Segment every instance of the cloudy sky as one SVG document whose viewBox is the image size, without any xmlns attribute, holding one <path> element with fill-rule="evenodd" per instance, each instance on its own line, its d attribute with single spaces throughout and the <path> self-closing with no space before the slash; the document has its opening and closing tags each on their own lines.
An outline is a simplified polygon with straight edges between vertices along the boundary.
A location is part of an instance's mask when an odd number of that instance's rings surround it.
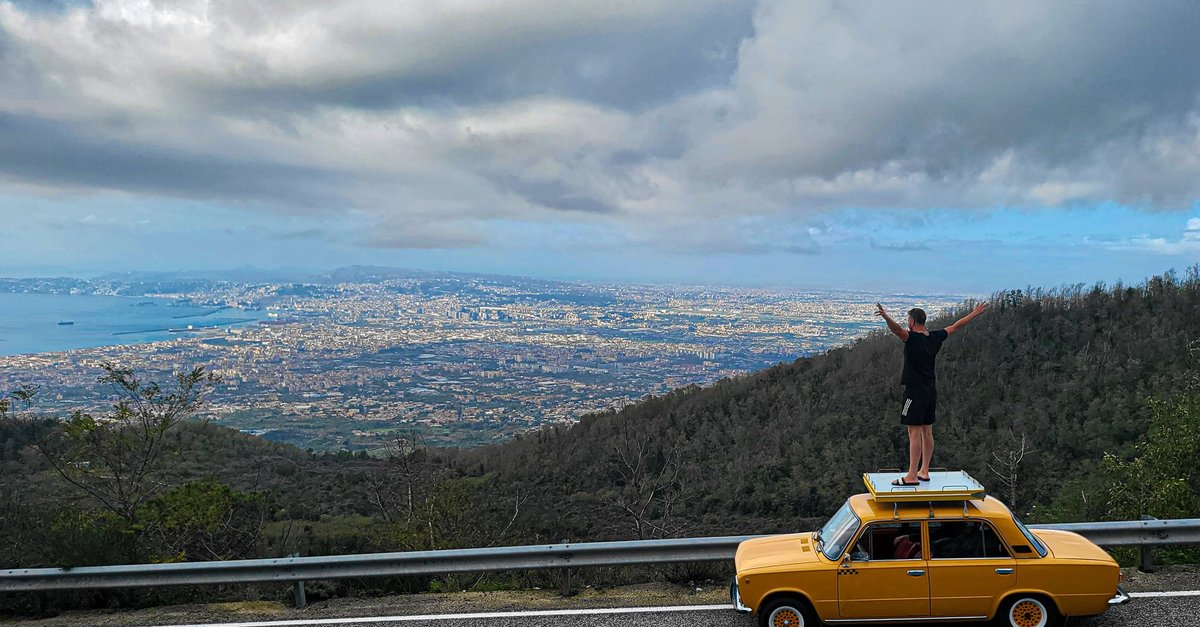
<svg viewBox="0 0 1200 627">
<path fill-rule="evenodd" d="M 11 276 L 254 266 L 324 269 L 356 263 L 587 279 L 984 292 L 1002 288 L 1139 278 L 1200 262 L 1200 4 L 1184 0 L 1143 3 L 641 0 L 182 0 L 10 1 L 0 1 L 0 214 L 6 227 L 0 273 Z"/>
</svg>

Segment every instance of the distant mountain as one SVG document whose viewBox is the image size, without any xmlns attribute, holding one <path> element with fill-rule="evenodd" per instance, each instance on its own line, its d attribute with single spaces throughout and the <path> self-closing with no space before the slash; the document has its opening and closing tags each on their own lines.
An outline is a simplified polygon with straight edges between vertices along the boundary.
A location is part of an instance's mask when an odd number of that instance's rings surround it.
<svg viewBox="0 0 1200 627">
<path fill-rule="evenodd" d="M 97 276 L 94 280 L 98 282 L 111 282 L 120 281 L 140 283 L 179 281 L 222 282 L 241 283 L 280 283 L 301 281 L 312 274 L 312 270 L 296 268 L 280 268 L 268 269 L 247 265 L 232 268 L 211 270 L 171 271 L 156 272 L 148 271 L 107 273 Z"/>
<path fill-rule="evenodd" d="M 454 275 L 452 273 L 446 272 L 376 266 L 353 265 L 339 268 L 330 271 L 308 276 L 309 281 L 321 283 L 351 283 L 378 282 L 386 280 L 421 278 L 446 278 Z"/>
<path fill-rule="evenodd" d="M 295 268 L 266 269 L 249 266 L 220 270 L 108 272 L 89 279 L 66 277 L 44 277 L 0 278 L 0 292 L 82 294 L 102 293 L 138 296 L 203 290 L 227 284 L 243 285 L 272 284 L 284 286 L 279 295 L 303 295 L 320 296 L 328 286 L 343 283 L 376 283 L 401 280 L 427 282 L 423 287 L 419 282 L 412 290 L 430 293 L 449 293 L 469 292 L 471 282 L 524 288 L 531 293 L 567 291 L 581 286 L 577 284 L 514 276 L 355 265 L 324 272 Z"/>
<path fill-rule="evenodd" d="M 370 283 L 404 279 L 481 281 L 498 284 L 554 287 L 574 284 L 571 283 L 511 275 L 502 275 L 483 273 L 443 271 L 378 266 L 354 265 L 335 269 L 330 272 L 308 276 L 309 281 L 321 283 Z"/>
</svg>

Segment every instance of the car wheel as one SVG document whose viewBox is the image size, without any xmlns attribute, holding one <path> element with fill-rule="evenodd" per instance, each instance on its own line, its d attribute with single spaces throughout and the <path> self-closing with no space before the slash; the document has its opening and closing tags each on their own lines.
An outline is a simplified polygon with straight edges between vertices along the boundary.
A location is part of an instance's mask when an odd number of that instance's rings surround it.
<svg viewBox="0 0 1200 627">
<path fill-rule="evenodd" d="M 998 617 L 997 623 L 1006 627 L 1046 627 L 1050 625 L 1057 625 L 1057 613 L 1055 608 L 1043 598 L 1029 595 L 1018 595 L 1006 602 L 1002 611 Z"/>
<path fill-rule="evenodd" d="M 781 597 L 766 603 L 759 613 L 759 627 L 817 627 L 819 624 L 807 603 L 795 597 Z"/>
</svg>

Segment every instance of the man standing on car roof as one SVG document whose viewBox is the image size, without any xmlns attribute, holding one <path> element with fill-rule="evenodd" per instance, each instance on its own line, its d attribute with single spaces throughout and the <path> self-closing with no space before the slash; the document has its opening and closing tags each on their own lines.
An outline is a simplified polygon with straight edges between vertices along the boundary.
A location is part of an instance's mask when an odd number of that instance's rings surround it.
<svg viewBox="0 0 1200 627">
<path fill-rule="evenodd" d="M 984 311 L 987 303 L 980 303 L 968 314 L 945 329 L 931 332 L 926 328 L 926 312 L 918 307 L 908 311 L 907 330 L 903 328 L 887 314 L 881 304 L 877 303 L 877 315 L 884 319 L 889 329 L 904 342 L 904 363 L 900 382 L 905 386 L 904 401 L 901 411 L 901 423 L 907 427 L 910 449 L 910 461 L 907 475 L 892 481 L 895 486 L 917 486 L 923 481 L 929 481 L 929 471 L 934 445 L 932 426 L 934 422 L 937 397 L 935 366 L 935 358 L 945 340 Z"/>
</svg>

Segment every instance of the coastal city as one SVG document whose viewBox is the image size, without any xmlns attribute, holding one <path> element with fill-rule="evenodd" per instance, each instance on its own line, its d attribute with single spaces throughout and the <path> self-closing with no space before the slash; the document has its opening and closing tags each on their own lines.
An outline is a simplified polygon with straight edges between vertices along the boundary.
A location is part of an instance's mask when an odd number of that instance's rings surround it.
<svg viewBox="0 0 1200 627">
<path fill-rule="evenodd" d="M 7 356 L 0 365 L 0 383 L 6 390 L 31 383 L 40 389 L 31 411 L 60 415 L 76 410 L 102 415 L 111 403 L 111 391 L 96 382 L 105 361 L 131 368 L 148 380 L 165 381 L 171 372 L 202 365 L 221 376 L 202 417 L 244 432 L 314 450 L 378 450 L 398 434 L 414 432 L 433 444 L 478 445 L 548 424 L 570 423 L 589 413 L 617 408 L 648 395 L 690 385 L 706 385 L 853 341 L 880 326 L 872 311 L 877 300 L 898 311 L 917 304 L 937 313 L 959 303 L 963 297 L 821 291 L 571 283 L 496 276 L 357 269 L 302 282 L 256 282 L 197 280 L 4 280 L 2 291 L 129 297 L 129 307 L 163 306 L 201 308 L 162 340 Z"/>
</svg>

